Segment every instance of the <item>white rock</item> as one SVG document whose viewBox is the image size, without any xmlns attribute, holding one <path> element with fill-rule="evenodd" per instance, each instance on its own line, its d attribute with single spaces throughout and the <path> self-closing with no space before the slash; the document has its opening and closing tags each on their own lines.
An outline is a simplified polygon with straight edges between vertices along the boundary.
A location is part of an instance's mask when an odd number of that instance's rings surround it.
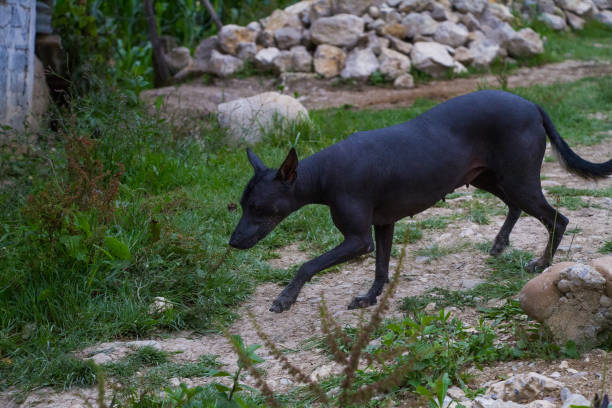
<svg viewBox="0 0 612 408">
<path fill-rule="evenodd" d="M 471 52 L 468 48 L 464 47 L 459 47 L 455 49 L 455 53 L 453 57 L 455 60 L 463 64 L 470 64 L 473 60 L 473 56 Z"/>
<path fill-rule="evenodd" d="M 407 36 L 411 38 L 419 36 L 427 36 L 434 35 L 438 27 L 439 23 L 432 18 L 429 14 L 423 13 L 410 13 L 402 20 L 402 24 L 407 27 Z"/>
<path fill-rule="evenodd" d="M 414 67 L 435 77 L 443 76 L 448 70 L 454 68 L 455 62 L 444 45 L 434 42 L 418 42 L 413 45 L 411 53 L 411 59 Z"/>
<path fill-rule="evenodd" d="M 298 29 L 302 29 L 303 27 L 302 23 L 298 14 L 277 9 L 271 15 L 266 18 L 261 20 L 264 30 L 270 33 L 273 33 L 277 30 L 284 27 L 292 27 Z"/>
<path fill-rule="evenodd" d="M 512 21 L 514 18 L 514 16 L 508 7 L 500 3 L 494 2 L 489 2 L 487 10 L 490 12 L 501 20 L 504 21 Z"/>
<path fill-rule="evenodd" d="M 543 43 L 538 33 L 537 33 L 530 28 L 523 28 L 508 40 L 504 42 L 504 46 L 507 50 L 509 55 L 513 57 L 524 57 L 542 53 L 544 50 Z"/>
<path fill-rule="evenodd" d="M 274 35 L 278 48 L 282 50 L 291 48 L 293 46 L 300 44 L 302 38 L 302 34 L 301 30 L 293 27 L 284 27 L 275 31 Z"/>
<path fill-rule="evenodd" d="M 163 297 L 155 297 L 153 301 L 149 307 L 149 314 L 156 315 L 156 314 L 160 314 L 166 311 L 166 310 L 170 310 L 173 308 L 173 304 L 167 299 Z"/>
<path fill-rule="evenodd" d="M 336 365 L 332 363 L 333 364 L 329 364 L 321 366 L 316 369 L 311 373 L 310 378 L 314 381 L 319 381 L 325 379 L 325 378 L 330 376 L 335 370 L 336 369 Z"/>
<path fill-rule="evenodd" d="M 567 22 L 572 29 L 577 30 L 582 30 L 584 26 L 585 22 L 585 20 L 572 12 L 566 11 L 565 15 L 566 13 Z"/>
<path fill-rule="evenodd" d="M 431 8 L 433 1 L 431 0 L 403 0 L 397 7 L 399 11 L 405 13 L 416 12 L 420 12 L 425 10 Z"/>
<path fill-rule="evenodd" d="M 260 68 L 267 69 L 273 68 L 274 59 L 280 55 L 280 50 L 275 47 L 269 47 L 261 50 L 255 55 L 255 60 L 257 64 Z"/>
<path fill-rule="evenodd" d="M 215 50 L 213 50 L 210 58 L 205 69 L 209 72 L 221 77 L 226 77 L 233 74 L 241 69 L 244 65 L 244 61 L 240 59 L 230 55 L 222 54 Z"/>
<path fill-rule="evenodd" d="M 345 66 L 341 73 L 342 78 L 348 78 L 365 79 L 378 70 L 380 64 L 374 52 L 370 49 L 355 49 L 349 53 L 346 60 Z"/>
<path fill-rule="evenodd" d="M 164 55 L 164 59 L 165 59 L 171 74 L 177 73 L 178 72 L 192 63 L 190 51 L 187 47 L 176 47 L 171 50 L 166 54 Z"/>
<path fill-rule="evenodd" d="M 491 41 L 486 40 L 480 40 L 474 41 L 470 43 L 469 49 L 473 57 L 472 65 L 478 67 L 486 67 L 490 65 L 493 61 L 500 53 L 500 49 L 499 45 Z"/>
<path fill-rule="evenodd" d="M 551 28 L 555 30 L 563 30 L 566 28 L 566 24 L 565 19 L 559 16 L 548 13 L 542 13 L 538 18 Z"/>
<path fill-rule="evenodd" d="M 518 404 L 514 402 L 497 400 L 487 397 L 479 396 L 474 401 L 474 408 L 524 408 L 524 405 Z"/>
<path fill-rule="evenodd" d="M 522 402 L 532 401 L 542 397 L 551 393 L 556 393 L 560 392 L 562 388 L 562 384 L 557 381 L 540 374 L 531 371 L 530 373 L 518 374 L 507 379 L 493 384 L 487 390 L 487 394 L 496 399 L 507 401 Z"/>
<path fill-rule="evenodd" d="M 409 73 L 411 66 L 410 58 L 401 53 L 384 47 L 381 51 L 379 58 L 380 64 L 380 71 L 388 80 L 394 80 L 400 76 Z"/>
<path fill-rule="evenodd" d="M 331 17 L 324 17 L 320 18 L 313 23 L 311 27 L 311 39 L 316 44 L 327 44 L 342 47 L 353 47 L 364 32 L 364 24 L 362 18 L 348 14 L 339 14 Z"/>
<path fill-rule="evenodd" d="M 583 396 L 579 394 L 570 394 L 563 402 L 562 408 L 569 408 L 572 406 L 590 406 L 591 402 Z"/>
<path fill-rule="evenodd" d="M 606 280 L 600 273 L 590 266 L 581 264 L 576 264 L 565 269 L 560 272 L 561 278 L 572 282 L 572 286 L 576 286 L 587 289 L 601 291 L 605 290 Z"/>
<path fill-rule="evenodd" d="M 312 64 L 313 58 L 311 54 L 307 50 L 304 46 L 299 45 L 292 47 L 290 51 L 292 55 L 293 65 L 294 70 L 298 72 L 312 72 Z"/>
<path fill-rule="evenodd" d="M 591 11 L 593 5 L 590 1 L 576 0 L 557 0 L 558 6 L 567 11 L 569 11 L 581 16 Z"/>
<path fill-rule="evenodd" d="M 456 24 L 449 21 L 446 21 L 439 24 L 434 36 L 434 40 L 440 43 L 449 45 L 455 48 L 460 46 L 464 44 L 468 37 L 468 32 L 464 25 L 460 24 Z"/>
<path fill-rule="evenodd" d="M 406 55 L 409 55 L 412 49 L 412 44 L 394 37 L 387 37 L 390 41 L 391 48 Z"/>
<path fill-rule="evenodd" d="M 228 130 L 228 135 L 232 141 L 245 141 L 252 144 L 260 140 L 264 133 L 279 125 L 279 122 L 288 122 L 308 120 L 308 111 L 297 99 L 274 92 L 268 92 L 247 98 L 239 99 L 218 105 L 218 118 L 220 126 Z"/>
<path fill-rule="evenodd" d="M 606 10 L 602 11 L 601 11 L 593 16 L 593 18 L 600 22 L 609 26 L 612 26 L 612 11 Z"/>
<path fill-rule="evenodd" d="M 242 60 L 253 60 L 255 56 L 258 51 L 257 46 L 255 43 L 241 43 L 238 45 L 237 52 L 237 57 Z"/>
<path fill-rule="evenodd" d="M 393 85 L 396 88 L 413 88 L 414 86 L 414 80 L 411 74 L 403 74 L 396 78 Z"/>
<path fill-rule="evenodd" d="M 273 67 L 275 71 L 281 73 L 293 70 L 293 66 L 294 58 L 293 54 L 289 51 L 285 50 L 281 50 L 278 56 L 274 58 L 273 63 Z"/>
<path fill-rule="evenodd" d="M 332 13 L 335 14 L 348 13 L 346 14 L 360 15 L 364 14 L 367 9 L 371 6 L 378 6 L 384 2 L 381 0 L 333 0 L 332 3 Z"/>
<path fill-rule="evenodd" d="M 224 52 L 231 55 L 236 55 L 237 49 L 239 43 L 255 43 L 258 33 L 247 28 L 232 24 L 227 25 L 223 26 L 218 35 L 219 47 Z"/>
<path fill-rule="evenodd" d="M 488 3 L 487 0 L 450 0 L 454 8 L 463 13 L 468 13 L 479 14 L 483 12 L 487 6 Z"/>
<path fill-rule="evenodd" d="M 218 44 L 218 36 L 213 36 L 204 39 L 200 42 L 194 53 L 194 60 L 207 61 L 211 56 L 213 50 L 217 48 Z"/>
</svg>

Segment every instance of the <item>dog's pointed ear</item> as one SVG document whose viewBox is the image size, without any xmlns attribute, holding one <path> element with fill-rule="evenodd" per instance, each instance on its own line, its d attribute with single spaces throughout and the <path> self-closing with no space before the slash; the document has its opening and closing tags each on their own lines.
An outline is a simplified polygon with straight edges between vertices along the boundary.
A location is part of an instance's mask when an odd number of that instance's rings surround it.
<svg viewBox="0 0 612 408">
<path fill-rule="evenodd" d="M 291 148 L 285 160 L 277 172 L 276 179 L 292 183 L 297 177 L 298 157 L 296 152 L 294 148 Z"/>
<path fill-rule="evenodd" d="M 267 168 L 263 162 L 261 160 L 251 149 L 247 147 L 247 156 L 249 161 L 253 167 L 255 172 L 256 173 L 257 173 L 266 169 Z"/>
</svg>

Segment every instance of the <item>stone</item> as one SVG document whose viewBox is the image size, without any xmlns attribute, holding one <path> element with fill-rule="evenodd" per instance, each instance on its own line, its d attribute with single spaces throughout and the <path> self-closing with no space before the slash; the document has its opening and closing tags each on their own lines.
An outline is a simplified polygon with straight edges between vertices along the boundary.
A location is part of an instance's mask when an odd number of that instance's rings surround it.
<svg viewBox="0 0 612 408">
<path fill-rule="evenodd" d="M 600 273 L 602 277 L 606 280 L 606 286 L 605 293 L 607 297 L 612 298 L 612 254 L 607 256 L 601 257 L 596 259 L 591 262 L 591 266 L 598 272 Z"/>
<path fill-rule="evenodd" d="M 226 77 L 231 75 L 243 68 L 244 64 L 244 61 L 238 58 L 231 55 L 222 54 L 214 49 L 206 66 L 207 72 L 214 74 L 221 77 Z"/>
<path fill-rule="evenodd" d="M 469 49 L 473 57 L 472 65 L 480 68 L 489 66 L 493 61 L 500 53 L 500 46 L 492 41 L 486 39 L 481 40 L 477 40 L 470 43 Z"/>
<path fill-rule="evenodd" d="M 384 77 L 389 80 L 394 80 L 400 76 L 409 73 L 411 66 L 410 58 L 399 52 L 387 48 L 383 48 L 379 56 L 380 66 L 379 70 Z"/>
<path fill-rule="evenodd" d="M 262 30 L 262 27 L 260 23 L 256 21 L 252 21 L 254 22 L 250 22 L 246 27 L 250 30 L 256 32 L 258 32 Z"/>
<path fill-rule="evenodd" d="M 168 68 L 171 74 L 174 74 L 191 64 L 191 57 L 189 48 L 185 47 L 179 47 L 171 49 L 167 54 L 164 54 L 164 58 L 168 66 Z"/>
<path fill-rule="evenodd" d="M 575 264 L 571 262 L 561 262 L 546 269 L 540 274 L 527 282 L 523 287 L 519 294 L 519 302 L 521 307 L 527 315 L 540 322 L 545 321 L 553 312 L 562 294 L 557 287 L 558 282 L 562 279 L 560 275 L 561 271 Z"/>
<path fill-rule="evenodd" d="M 462 46 L 455 49 L 455 53 L 453 57 L 455 60 L 465 65 L 470 65 L 473 60 L 473 56 L 471 52 L 468 48 Z"/>
<path fill-rule="evenodd" d="M 537 400 L 529 403 L 525 405 L 525 408 L 556 408 L 556 406 L 553 402 L 546 400 Z"/>
<path fill-rule="evenodd" d="M 584 26 L 585 22 L 585 20 L 572 12 L 566 11 L 566 16 L 567 22 L 570 27 L 575 30 L 582 30 Z"/>
<path fill-rule="evenodd" d="M 213 50 L 217 49 L 218 45 L 218 36 L 212 36 L 202 40 L 196 48 L 194 55 L 194 60 L 206 61 L 210 59 Z"/>
<path fill-rule="evenodd" d="M 310 377 L 312 381 L 320 381 L 324 379 L 329 376 L 336 371 L 336 365 L 333 363 L 325 365 L 324 365 L 317 368 L 311 373 Z"/>
<path fill-rule="evenodd" d="M 565 19 L 557 15 L 552 14 L 548 13 L 542 13 L 538 18 L 551 28 L 558 31 L 566 29 L 566 24 Z"/>
<path fill-rule="evenodd" d="M 593 4 L 599 9 L 603 10 L 608 9 L 612 9 L 612 0 L 593 0 Z"/>
<path fill-rule="evenodd" d="M 331 17 L 324 17 L 320 18 L 313 23 L 311 27 L 311 35 L 312 41 L 316 44 L 327 44 L 342 47 L 346 47 L 350 48 L 356 44 L 359 38 L 363 35 L 364 29 L 363 19 L 354 15 L 346 14 L 339 14 Z"/>
<path fill-rule="evenodd" d="M 593 17 L 593 18 L 601 23 L 605 24 L 609 26 L 612 26 L 612 11 L 606 10 L 598 12 Z"/>
<path fill-rule="evenodd" d="M 408 26 L 398 22 L 398 23 L 392 22 L 394 23 L 388 23 L 383 26 L 380 30 L 380 35 L 385 36 L 389 35 L 390 36 L 400 39 L 407 37 L 408 33 Z"/>
<path fill-rule="evenodd" d="M 380 6 L 385 1 L 381 0 L 334 0 L 332 3 L 332 14 L 341 14 L 343 13 L 355 15 L 360 15 L 364 14 L 369 7 L 374 6 Z"/>
<path fill-rule="evenodd" d="M 510 401 L 521 403 L 526 403 L 543 397 L 553 393 L 558 394 L 561 390 L 563 386 L 560 382 L 534 372 L 529 372 L 515 375 L 503 381 L 495 383 L 488 387 L 486 394 L 497 400 Z"/>
<path fill-rule="evenodd" d="M 439 23 L 432 18 L 429 14 L 421 13 L 410 13 L 402 20 L 402 24 L 407 27 L 407 37 L 414 38 L 418 36 L 427 36 L 434 35 L 438 27 Z"/>
<path fill-rule="evenodd" d="M 530 28 L 523 28 L 510 38 L 504 42 L 504 46 L 508 52 L 509 56 L 517 58 L 530 56 L 540 54 L 544 51 L 543 43 L 538 33 L 537 33 Z"/>
<path fill-rule="evenodd" d="M 304 46 L 299 45 L 292 47 L 290 51 L 292 55 L 293 67 L 295 71 L 300 72 L 312 72 L 312 64 L 313 58 L 311 54 L 307 50 Z"/>
<path fill-rule="evenodd" d="M 454 48 L 458 47 L 464 44 L 467 40 L 468 35 L 468 31 L 463 24 L 456 24 L 449 21 L 446 21 L 439 24 L 434 36 L 434 41 L 444 44 L 449 45 Z"/>
<path fill-rule="evenodd" d="M 262 47 L 263 48 L 276 47 L 276 45 L 273 32 L 263 30 L 258 33 L 257 37 L 256 42 L 257 45 Z"/>
<path fill-rule="evenodd" d="M 485 282 L 485 280 L 483 279 L 463 279 L 461 282 L 461 290 L 468 290 L 472 289 L 481 284 Z"/>
<path fill-rule="evenodd" d="M 508 7 L 503 4 L 495 2 L 490 2 L 486 10 L 495 16 L 502 21 L 508 22 L 513 20 L 514 16 Z"/>
<path fill-rule="evenodd" d="M 261 50 L 255 55 L 255 61 L 258 67 L 265 69 L 269 69 L 273 68 L 274 59 L 280 55 L 280 50 L 275 47 L 269 47 Z"/>
<path fill-rule="evenodd" d="M 481 30 L 482 28 L 481 24 L 480 23 L 472 13 L 465 13 L 467 14 L 462 14 L 459 18 L 459 22 L 460 22 L 470 31 Z"/>
<path fill-rule="evenodd" d="M 514 402 L 508 401 L 502 401 L 486 397 L 480 396 L 474 399 L 474 403 L 473 407 L 476 408 L 524 408 L 524 405 L 518 404 Z"/>
<path fill-rule="evenodd" d="M 336 77 L 344 67 L 346 58 L 346 53 L 340 48 L 330 45 L 323 44 L 318 46 L 315 52 L 313 61 L 315 72 L 326 78 Z"/>
<path fill-rule="evenodd" d="M 412 49 L 412 44 L 408 42 L 399 39 L 395 37 L 386 37 L 390 40 L 390 44 L 391 48 L 395 50 L 404 54 L 409 55 Z"/>
<path fill-rule="evenodd" d="M 589 290 L 601 291 L 602 292 L 605 290 L 606 280 L 598 271 L 590 266 L 581 264 L 574 264 L 561 270 L 559 276 L 564 279 L 571 281 L 571 289 L 572 291 L 579 288 L 583 288 Z"/>
<path fill-rule="evenodd" d="M 380 64 L 374 52 L 370 49 L 355 49 L 347 55 L 345 66 L 341 73 L 342 78 L 367 79 L 372 74 L 377 71 L 380 66 Z"/>
<path fill-rule="evenodd" d="M 380 17 L 380 10 L 378 7 L 374 6 L 370 6 L 368 9 L 368 15 L 374 19 L 376 19 Z"/>
<path fill-rule="evenodd" d="M 35 64 L 34 78 L 32 94 L 32 99 L 29 112 L 27 118 L 29 130 L 36 132 L 40 130 L 43 123 L 44 117 L 48 110 L 50 102 L 50 91 L 46 81 L 45 72 L 43 65 L 39 59 L 35 56 L 34 58 Z"/>
<path fill-rule="evenodd" d="M 380 11 L 380 18 L 385 21 L 383 22 L 390 23 L 398 23 L 400 22 L 402 18 L 402 14 L 397 11 L 396 9 L 389 7 L 383 7 Z"/>
<path fill-rule="evenodd" d="M 483 28 L 484 33 L 487 40 L 503 47 L 505 43 L 516 36 L 515 30 L 507 23 L 499 21 L 492 29 L 490 25 L 484 25 Z"/>
<path fill-rule="evenodd" d="M 297 14 L 277 9 L 268 17 L 262 20 L 262 24 L 265 29 L 263 30 L 273 34 L 276 30 L 286 27 L 292 27 L 301 30 L 303 27 L 301 20 Z"/>
<path fill-rule="evenodd" d="M 572 12 L 580 16 L 587 14 L 591 10 L 593 5 L 590 1 L 576 0 L 557 0 L 558 6 L 566 11 Z"/>
<path fill-rule="evenodd" d="M 308 14 L 312 5 L 313 1 L 311 0 L 304 0 L 296 3 L 285 8 L 284 11 L 288 13 L 299 15 L 306 14 Z"/>
<path fill-rule="evenodd" d="M 173 309 L 173 305 L 170 301 L 163 297 L 154 297 L 153 301 L 149 307 L 149 314 L 154 315 L 158 315 L 164 313 L 165 311 Z"/>
<path fill-rule="evenodd" d="M 328 17 L 332 15 L 332 9 L 330 0 L 316 0 L 310 7 L 309 19 L 311 24 L 318 19 L 322 17 Z"/>
<path fill-rule="evenodd" d="M 232 24 L 223 26 L 218 35 L 219 47 L 221 51 L 234 56 L 236 55 L 239 43 L 254 43 L 257 38 L 257 33 L 247 28 Z"/>
<path fill-rule="evenodd" d="M 405 13 L 416 12 L 420 12 L 431 8 L 433 1 L 431 0 L 403 0 L 397 7 L 400 12 Z"/>
<path fill-rule="evenodd" d="M 388 48 L 390 41 L 386 38 L 382 37 L 378 37 L 372 30 L 360 38 L 357 45 L 358 48 L 365 48 L 372 49 L 375 55 L 380 55 L 382 48 Z"/>
<path fill-rule="evenodd" d="M 396 88 L 406 88 L 404 89 L 413 88 L 414 86 L 414 80 L 411 74 L 404 74 L 397 77 L 392 85 Z"/>
<path fill-rule="evenodd" d="M 575 394 L 571 393 L 563 401 L 563 403 L 562 408 L 569 408 L 573 406 L 585 406 L 590 407 L 591 403 L 588 399 L 583 396 L 579 394 Z"/>
<path fill-rule="evenodd" d="M 278 49 L 285 50 L 300 44 L 302 38 L 302 34 L 301 30 L 293 27 L 284 27 L 279 29 L 274 32 L 274 36 Z"/>
<path fill-rule="evenodd" d="M 279 126 L 279 122 L 308 121 L 308 112 L 298 100 L 287 95 L 283 95 L 275 92 L 268 92 L 247 98 L 239 99 L 218 105 L 218 118 L 220 126 L 228 130 L 228 136 L 231 142 L 239 142 L 243 140 L 249 144 L 253 144 L 261 140 L 264 134 L 271 129 Z"/>
<path fill-rule="evenodd" d="M 468 13 L 479 14 L 483 12 L 487 6 L 488 2 L 487 0 L 452 0 L 451 3 L 454 8 L 463 13 Z"/>
<path fill-rule="evenodd" d="M 246 60 L 250 61 L 253 60 L 258 51 L 257 45 L 254 43 L 241 43 L 238 45 L 237 52 L 237 57 L 242 60 Z"/>
<path fill-rule="evenodd" d="M 556 4 L 554 0 L 537 0 L 537 11 L 538 13 L 542 13 L 557 14 L 558 6 L 557 8 Z"/>
<path fill-rule="evenodd" d="M 293 54 L 289 51 L 285 50 L 281 50 L 277 56 L 274 59 L 272 63 L 274 69 L 277 73 L 281 73 L 293 70 Z"/>
<path fill-rule="evenodd" d="M 435 77 L 443 76 L 448 70 L 453 68 L 454 64 L 454 60 L 448 52 L 448 49 L 444 45 L 434 42 L 418 42 L 413 45 L 411 53 L 411 59 L 414 67 Z"/>
</svg>

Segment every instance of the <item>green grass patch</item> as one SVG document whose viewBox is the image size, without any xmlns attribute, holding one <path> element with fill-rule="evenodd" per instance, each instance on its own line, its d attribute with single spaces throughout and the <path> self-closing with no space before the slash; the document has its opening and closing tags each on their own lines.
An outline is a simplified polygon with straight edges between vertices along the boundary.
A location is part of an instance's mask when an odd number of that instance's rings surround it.
<svg viewBox="0 0 612 408">
<path fill-rule="evenodd" d="M 605 254 L 612 253 L 612 240 L 607 240 L 601 248 L 599 248 L 598 252 Z"/>
</svg>

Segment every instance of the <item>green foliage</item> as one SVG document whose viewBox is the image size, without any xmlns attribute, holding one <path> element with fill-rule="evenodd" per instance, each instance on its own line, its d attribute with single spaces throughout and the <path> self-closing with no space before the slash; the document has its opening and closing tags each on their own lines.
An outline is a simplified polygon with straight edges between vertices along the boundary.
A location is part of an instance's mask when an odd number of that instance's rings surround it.
<svg viewBox="0 0 612 408">
<path fill-rule="evenodd" d="M 612 240 L 609 240 L 604 243 L 604 244 L 598 251 L 605 254 L 610 253 L 612 252 Z"/>
<path fill-rule="evenodd" d="M 416 387 L 416 392 L 426 398 L 430 407 L 433 408 L 444 408 L 444 401 L 448 388 L 451 383 L 451 381 L 447 373 L 443 372 L 438 378 L 435 382 L 430 388 L 420 385 Z"/>
</svg>

